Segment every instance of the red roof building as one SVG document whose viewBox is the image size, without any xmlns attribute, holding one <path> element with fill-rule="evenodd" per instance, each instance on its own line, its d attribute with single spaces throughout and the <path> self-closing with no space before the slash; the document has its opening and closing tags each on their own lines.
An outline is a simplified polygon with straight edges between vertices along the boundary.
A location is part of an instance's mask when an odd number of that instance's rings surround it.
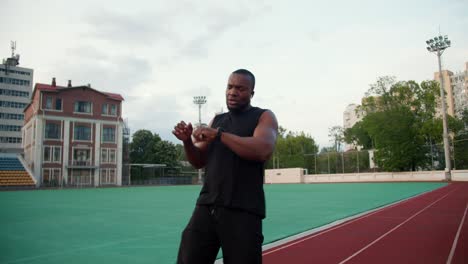
<svg viewBox="0 0 468 264">
<path fill-rule="evenodd" d="M 121 185 L 122 179 L 122 135 L 124 126 L 122 116 L 122 104 L 123 98 L 120 94 L 102 92 L 87 86 L 72 86 L 70 80 L 67 86 L 57 86 L 54 78 L 51 84 L 36 83 L 32 94 L 31 101 L 24 110 L 24 125 L 22 129 L 22 142 L 25 160 L 36 181 L 38 186 L 88 186 Z"/>
</svg>

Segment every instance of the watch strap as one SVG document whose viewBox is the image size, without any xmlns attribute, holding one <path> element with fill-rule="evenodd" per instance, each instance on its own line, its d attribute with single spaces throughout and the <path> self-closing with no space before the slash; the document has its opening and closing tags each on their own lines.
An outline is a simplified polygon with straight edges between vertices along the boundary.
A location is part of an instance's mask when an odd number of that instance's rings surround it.
<svg viewBox="0 0 468 264">
<path fill-rule="evenodd" d="M 221 140 L 221 136 L 224 131 L 225 130 L 221 127 L 219 127 L 217 128 L 216 141 L 220 141 Z"/>
</svg>

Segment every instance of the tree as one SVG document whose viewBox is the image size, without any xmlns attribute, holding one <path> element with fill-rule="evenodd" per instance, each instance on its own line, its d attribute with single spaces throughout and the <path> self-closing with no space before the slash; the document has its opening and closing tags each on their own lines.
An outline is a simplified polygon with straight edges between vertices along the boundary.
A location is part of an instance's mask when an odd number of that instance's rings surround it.
<svg viewBox="0 0 468 264">
<path fill-rule="evenodd" d="M 423 139 L 419 134 L 417 121 L 408 106 L 370 114 L 363 119 L 364 124 L 367 131 L 373 140 L 376 151 L 375 155 L 375 159 L 380 167 L 388 171 L 397 171 L 416 170 L 417 166 L 425 165 L 427 161 L 425 153 L 423 148 L 425 143 Z"/>
<path fill-rule="evenodd" d="M 328 137 L 329 135 L 330 141 L 334 143 L 333 147 L 336 152 L 339 152 L 341 149 L 341 144 L 344 140 L 344 134 L 343 127 L 339 126 L 334 126 L 329 128 L 329 132 Z"/>
<path fill-rule="evenodd" d="M 372 140 L 366 129 L 364 128 L 364 124 L 362 121 L 358 121 L 353 127 L 349 128 L 346 129 L 343 134 L 344 134 L 344 141 L 349 144 L 353 144 L 355 146 L 360 146 L 364 149 L 372 149 L 373 147 Z"/>
<path fill-rule="evenodd" d="M 150 161 L 154 164 L 164 164 L 168 166 L 169 167 L 174 167 L 179 166 L 179 164 L 177 158 L 177 151 L 175 145 L 171 142 L 163 140 L 159 140 L 153 144 L 153 148 L 151 157 Z"/>
<path fill-rule="evenodd" d="M 468 131 L 468 108 L 467 108 L 462 111 L 461 120 L 464 125 L 464 130 L 467 131 Z"/>
<path fill-rule="evenodd" d="M 302 132 L 297 133 L 293 132 L 288 132 L 282 127 L 280 127 L 275 149 L 275 150 L 271 159 L 267 164 L 266 168 L 275 168 L 279 167 L 284 168 L 299 167 L 306 168 L 311 165 L 311 157 L 317 153 L 318 147 L 312 137 Z"/>
<path fill-rule="evenodd" d="M 187 161 L 187 158 L 186 157 L 184 148 L 182 144 L 176 144 L 175 147 L 176 151 L 177 159 L 179 162 L 183 161 Z"/>
<path fill-rule="evenodd" d="M 453 166 L 457 169 L 468 169 L 468 109 L 464 109 L 461 115 L 459 120 L 459 124 L 461 128 L 455 135 L 452 145 L 454 149 L 454 162 Z"/>
<path fill-rule="evenodd" d="M 162 140 L 158 134 L 154 134 L 147 130 L 138 130 L 133 134 L 132 138 L 132 142 L 130 146 L 130 155 L 131 163 L 165 164 L 169 167 L 178 166 L 178 153 L 175 145 L 168 141 Z"/>
<path fill-rule="evenodd" d="M 280 138 L 284 138 L 286 135 L 287 129 L 281 126 L 279 126 L 278 131 L 278 137 Z"/>
<path fill-rule="evenodd" d="M 148 130 L 137 130 L 132 136 L 132 141 L 130 145 L 130 157 L 131 163 L 144 163 L 149 161 L 152 150 L 153 134 Z"/>
<path fill-rule="evenodd" d="M 376 148 L 375 158 L 379 167 L 385 170 L 392 171 L 414 170 L 429 167 L 430 155 L 426 146 L 431 146 L 436 142 L 442 142 L 442 124 L 440 118 L 436 118 L 436 108 L 439 97 L 439 90 L 438 83 L 434 81 L 425 81 L 419 84 L 414 81 L 396 81 L 395 77 L 386 76 L 378 78 L 377 82 L 371 85 L 360 109 L 365 113 L 365 117 L 351 128 L 344 132 L 345 142 L 361 145 L 365 148 Z M 460 129 L 459 123 L 453 120 L 449 121 L 450 131 L 455 132 Z"/>
</svg>

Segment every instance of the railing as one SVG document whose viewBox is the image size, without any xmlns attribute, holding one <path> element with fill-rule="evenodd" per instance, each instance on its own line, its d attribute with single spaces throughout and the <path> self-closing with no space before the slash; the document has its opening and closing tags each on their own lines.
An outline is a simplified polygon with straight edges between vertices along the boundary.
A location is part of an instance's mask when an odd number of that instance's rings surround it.
<svg viewBox="0 0 468 264">
<path fill-rule="evenodd" d="M 94 161 L 88 160 L 69 160 L 68 165 L 68 167 L 84 167 L 88 168 L 92 167 L 96 167 L 96 164 L 95 166 Z"/>
</svg>

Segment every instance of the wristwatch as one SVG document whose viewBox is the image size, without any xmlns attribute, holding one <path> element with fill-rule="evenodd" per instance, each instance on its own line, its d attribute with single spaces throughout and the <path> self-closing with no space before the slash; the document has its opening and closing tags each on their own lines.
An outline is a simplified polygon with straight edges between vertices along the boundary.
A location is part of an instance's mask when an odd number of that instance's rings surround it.
<svg viewBox="0 0 468 264">
<path fill-rule="evenodd" d="M 224 131 L 225 130 L 221 127 L 218 127 L 217 130 L 216 138 L 215 139 L 216 141 L 220 141 L 221 140 L 221 136 Z"/>
</svg>

